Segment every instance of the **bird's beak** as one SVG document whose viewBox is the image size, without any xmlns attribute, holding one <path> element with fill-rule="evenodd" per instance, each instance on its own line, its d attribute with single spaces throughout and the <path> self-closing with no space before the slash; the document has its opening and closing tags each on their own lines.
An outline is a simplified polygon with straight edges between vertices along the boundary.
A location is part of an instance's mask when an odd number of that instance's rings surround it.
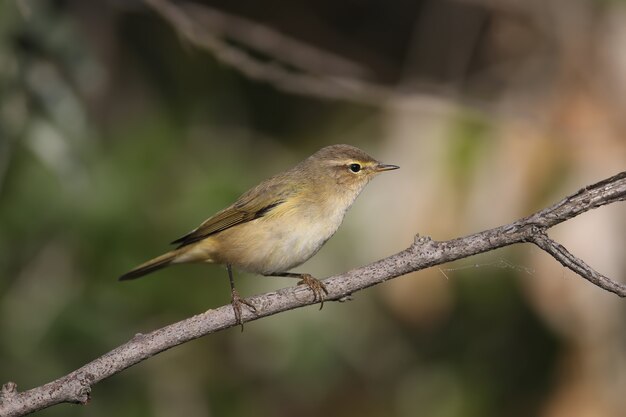
<svg viewBox="0 0 626 417">
<path fill-rule="evenodd" d="M 380 172 L 392 170 L 399 169 L 400 167 L 396 165 L 384 164 L 380 163 L 374 167 L 374 171 L 376 172 Z"/>
</svg>

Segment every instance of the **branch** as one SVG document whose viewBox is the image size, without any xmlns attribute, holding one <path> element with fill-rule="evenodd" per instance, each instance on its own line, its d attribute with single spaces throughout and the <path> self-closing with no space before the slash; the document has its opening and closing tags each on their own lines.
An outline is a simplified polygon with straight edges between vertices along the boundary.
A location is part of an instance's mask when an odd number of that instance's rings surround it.
<svg viewBox="0 0 626 417">
<path fill-rule="evenodd" d="M 215 59 L 251 80 L 265 83 L 283 92 L 328 100 L 341 100 L 364 105 L 379 107 L 389 106 L 410 98 L 434 105 L 443 104 L 450 99 L 467 101 L 448 88 L 425 82 L 419 92 L 386 85 L 372 81 L 372 71 L 349 59 L 296 39 L 260 23 L 224 12 L 206 5 L 187 1 L 157 0 L 143 0 L 148 6 L 162 17 L 175 31 L 181 39 L 198 48 L 212 54 Z M 487 104 L 479 100 L 470 99 L 474 108 L 483 108 Z"/>
<path fill-rule="evenodd" d="M 329 300 L 340 300 L 353 293 L 405 274 L 517 243 L 532 242 L 553 256 L 564 265 L 597 286 L 622 297 L 626 297 L 626 285 L 613 281 L 595 271 L 560 245 L 546 236 L 546 229 L 592 209 L 626 199 L 626 170 L 610 178 L 584 188 L 554 205 L 515 222 L 468 236 L 447 241 L 434 241 L 427 237 L 416 237 L 415 242 L 405 250 L 371 264 L 325 280 Z M 0 416 L 7 417 L 21 416 L 63 402 L 86 404 L 89 400 L 91 387 L 100 381 L 161 352 L 191 340 L 234 326 L 236 322 L 231 304 L 197 315 L 146 334 L 137 334 L 131 340 L 67 375 L 45 385 L 20 393 L 13 382 L 6 383 L 0 392 Z M 252 321 L 281 312 L 314 304 L 315 300 L 307 286 L 297 286 L 248 298 L 257 308 L 256 315 L 245 309 L 242 314 L 243 321 Z"/>
<path fill-rule="evenodd" d="M 368 72 L 356 64 L 332 54 L 318 49 L 289 37 L 261 24 L 227 14 L 216 9 L 184 2 L 176 4 L 169 0 L 143 0 L 175 29 L 179 36 L 197 47 L 211 52 L 218 61 L 235 69 L 250 79 L 267 83 L 282 91 L 327 99 L 340 99 L 372 105 L 379 105 L 396 96 L 394 92 L 383 86 L 364 81 L 363 76 Z M 227 41 L 221 37 L 226 37 L 270 57 L 273 61 L 264 61 Z M 320 72 L 322 67 L 345 75 L 341 77 L 327 75 Z M 298 67 L 300 71 L 292 70 L 287 66 Z M 311 72 L 317 69 L 317 73 Z"/>
<path fill-rule="evenodd" d="M 539 247 L 547 252 L 551 255 L 564 266 L 570 269 L 597 286 L 623 297 L 625 296 L 624 288 L 623 284 L 618 283 L 599 273 L 589 266 L 583 261 L 572 254 L 564 247 L 550 238 L 544 232 L 539 232 L 533 236 L 532 241 Z"/>
<path fill-rule="evenodd" d="M 363 79 L 371 76 L 370 71 L 362 66 L 346 58 L 305 43 L 258 22 L 233 15 L 207 5 L 193 2 L 179 3 L 178 7 L 182 9 L 187 16 L 192 16 L 195 24 L 209 29 L 214 35 L 232 40 L 300 70 L 316 73 L 330 73 L 352 78 L 359 78 Z M 146 1 L 163 14 L 166 10 L 162 2 Z M 175 22 L 170 18 L 171 23 Z"/>
</svg>

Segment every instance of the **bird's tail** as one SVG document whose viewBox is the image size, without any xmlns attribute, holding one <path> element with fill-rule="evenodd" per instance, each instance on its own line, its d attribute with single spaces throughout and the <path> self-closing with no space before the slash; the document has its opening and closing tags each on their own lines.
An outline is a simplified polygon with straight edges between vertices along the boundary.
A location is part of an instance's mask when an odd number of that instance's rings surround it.
<svg viewBox="0 0 626 417">
<path fill-rule="evenodd" d="M 148 261 L 140 265 L 128 272 L 119 277 L 119 281 L 135 279 L 143 276 L 165 267 L 171 264 L 179 254 L 179 250 L 173 250 L 155 258 Z"/>
</svg>

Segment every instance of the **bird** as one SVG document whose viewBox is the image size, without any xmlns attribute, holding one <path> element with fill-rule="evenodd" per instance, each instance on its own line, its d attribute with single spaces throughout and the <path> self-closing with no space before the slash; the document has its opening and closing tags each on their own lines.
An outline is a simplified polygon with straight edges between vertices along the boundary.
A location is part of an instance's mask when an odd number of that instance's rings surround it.
<svg viewBox="0 0 626 417">
<path fill-rule="evenodd" d="M 231 290 L 231 302 L 237 324 L 242 325 L 242 304 L 246 305 L 255 314 L 257 307 L 240 296 L 235 287 L 232 268 L 261 275 L 300 278 L 299 284 L 304 284 L 311 289 L 315 301 L 320 301 L 320 309 L 328 292 L 323 283 L 309 274 L 288 272 L 313 257 L 340 226 L 347 211 L 370 180 L 382 172 L 398 169 L 397 165 L 383 164 L 360 149 L 350 145 L 338 144 L 324 147 L 290 169 L 266 179 L 240 196 L 234 203 L 210 217 L 193 230 L 172 242 L 175 248 L 140 265 L 120 276 L 119 280 L 124 281 L 138 278 L 174 264 L 197 263 L 221 264 L 226 266 Z"/>
</svg>

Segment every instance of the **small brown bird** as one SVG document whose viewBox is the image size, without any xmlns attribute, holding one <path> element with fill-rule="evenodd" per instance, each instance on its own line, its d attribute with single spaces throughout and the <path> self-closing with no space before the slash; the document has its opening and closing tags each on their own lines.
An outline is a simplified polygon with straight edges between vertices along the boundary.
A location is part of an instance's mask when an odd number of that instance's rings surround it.
<svg viewBox="0 0 626 417">
<path fill-rule="evenodd" d="M 237 321 L 241 325 L 241 303 L 256 311 L 253 305 L 240 297 L 234 286 L 232 267 L 268 276 L 295 277 L 312 290 L 315 300 L 319 300 L 322 306 L 327 291 L 323 283 L 308 274 L 286 272 L 311 258 L 336 231 L 342 222 L 346 212 L 368 182 L 378 173 L 399 168 L 394 165 L 382 164 L 359 149 L 348 145 L 333 145 L 321 149 L 291 169 L 271 177 L 245 193 L 233 204 L 206 220 L 197 228 L 171 243 L 179 245 L 175 249 L 140 265 L 119 278 L 123 280 L 134 279 L 173 264 L 206 262 L 226 265 L 231 287 L 231 301 Z"/>
</svg>

